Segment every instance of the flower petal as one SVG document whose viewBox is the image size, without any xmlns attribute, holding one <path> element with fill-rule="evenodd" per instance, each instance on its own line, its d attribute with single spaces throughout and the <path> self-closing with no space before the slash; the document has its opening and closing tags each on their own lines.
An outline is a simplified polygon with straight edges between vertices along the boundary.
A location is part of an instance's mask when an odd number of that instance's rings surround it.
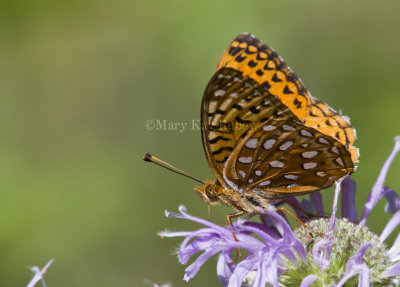
<svg viewBox="0 0 400 287">
<path fill-rule="evenodd" d="M 260 261 L 260 252 L 255 253 L 257 254 L 251 254 L 244 259 L 238 263 L 232 275 L 229 280 L 228 287 L 234 287 L 241 286 L 243 281 L 246 276 L 250 271 L 254 270 L 254 266 Z"/>
<path fill-rule="evenodd" d="M 400 232 L 397 236 L 395 241 L 392 246 L 389 250 L 388 253 L 390 256 L 393 262 L 399 261 L 400 259 Z"/>
<path fill-rule="evenodd" d="M 263 279 L 259 281 L 257 285 L 256 284 L 253 286 L 258 287 L 264 287 L 267 281 L 273 286 L 276 287 L 278 286 L 278 275 L 277 260 L 277 256 L 276 258 L 279 249 L 277 247 L 277 249 L 269 253 L 268 259 L 265 261 L 264 259 L 261 263 L 262 272 L 266 272 L 265 273 L 266 276 L 262 278 Z"/>
<path fill-rule="evenodd" d="M 369 277 L 370 269 L 366 263 L 364 262 L 361 267 L 361 269 L 359 273 L 359 280 L 358 287 L 368 287 L 370 286 L 369 281 Z"/>
<path fill-rule="evenodd" d="M 386 272 L 380 277 L 385 278 L 395 276 L 399 276 L 400 274 L 400 262 L 397 262 L 394 266 L 390 267 L 392 268 Z"/>
<path fill-rule="evenodd" d="M 363 257 L 367 249 L 373 245 L 371 243 L 367 243 L 360 248 L 348 261 L 346 267 L 346 273 L 335 287 L 340 287 L 344 285 L 349 279 L 359 273 L 359 282 L 358 287 L 369 287 L 369 268 L 364 261 Z"/>
<path fill-rule="evenodd" d="M 311 274 L 307 276 L 303 279 L 301 284 L 300 287 L 307 287 L 311 286 L 312 283 L 317 279 L 319 278 L 316 276 L 317 275 Z"/>
<path fill-rule="evenodd" d="M 400 211 L 397 211 L 388 222 L 385 227 L 381 234 L 380 239 L 381 242 L 383 242 L 400 223 Z"/>
<path fill-rule="evenodd" d="M 332 208 L 332 213 L 330 219 L 330 226 L 329 231 L 331 234 L 332 237 L 333 235 L 333 234 L 336 222 L 336 215 L 337 211 L 338 199 L 340 194 L 341 188 L 341 183 L 340 181 L 335 183 L 335 191 L 333 203 Z"/>
<path fill-rule="evenodd" d="M 44 275 L 47 271 L 47 270 L 50 266 L 54 260 L 55 259 L 51 259 L 40 271 L 40 268 L 36 266 L 30 268 L 35 274 L 33 278 L 31 280 L 26 287 L 34 287 L 39 281 L 43 280 L 44 276 Z M 44 281 L 41 282 L 44 283 Z"/>
<path fill-rule="evenodd" d="M 329 267 L 330 263 L 330 257 L 333 244 L 332 238 L 327 237 L 327 238 L 322 239 L 314 245 L 312 252 L 314 260 L 320 267 L 322 270 L 326 270 Z"/>
<path fill-rule="evenodd" d="M 277 213 L 273 211 L 268 210 L 264 212 L 270 216 L 272 221 L 274 222 L 276 227 L 281 234 L 285 243 L 288 248 L 292 248 L 296 251 L 300 258 L 304 261 L 306 261 L 306 251 L 300 240 L 295 237 L 290 227 L 286 221 Z"/>
<path fill-rule="evenodd" d="M 346 176 L 341 183 L 342 194 L 341 197 L 342 207 L 341 211 L 342 217 L 347 218 L 351 221 L 353 222 L 357 222 L 358 218 L 357 211 L 355 203 L 356 187 L 356 182 L 352 180 L 351 180 L 349 176 Z"/>
<path fill-rule="evenodd" d="M 204 263 L 211 257 L 222 250 L 215 248 L 212 249 L 204 252 L 200 255 L 199 255 L 197 259 L 185 269 L 185 274 L 183 279 L 187 282 L 196 275 L 199 270 Z"/>
<path fill-rule="evenodd" d="M 225 252 L 221 252 L 218 259 L 217 268 L 217 275 L 223 287 L 224 286 L 228 286 L 229 279 L 231 276 L 233 272 L 235 266 L 232 262 L 234 261 L 230 255 L 232 253 Z"/>
<path fill-rule="evenodd" d="M 393 213 L 397 211 L 399 209 L 400 205 L 400 200 L 398 195 L 397 192 L 396 192 L 390 188 L 385 186 L 383 191 L 383 195 L 387 200 L 388 202 L 385 207 L 385 212 L 389 213 Z"/>
<path fill-rule="evenodd" d="M 318 216 L 323 216 L 324 214 L 323 204 L 322 197 L 320 193 L 321 192 L 315 192 L 311 194 L 310 195 L 311 200 L 313 203 Z"/>
<path fill-rule="evenodd" d="M 354 270 L 352 272 L 345 274 L 338 283 L 338 284 L 334 286 L 336 287 L 340 287 L 344 285 L 348 280 L 357 274 L 357 272 L 358 271 Z"/>
<path fill-rule="evenodd" d="M 352 270 L 353 270 L 363 263 L 364 263 L 364 261 L 363 257 L 367 249 L 368 249 L 373 245 L 370 243 L 366 243 L 348 260 L 346 267 L 346 272 L 348 273 Z"/>
<path fill-rule="evenodd" d="M 363 213 L 360 221 L 360 225 L 364 225 L 370 213 L 375 206 L 378 201 L 382 198 L 382 193 L 384 189 L 384 182 L 389 168 L 396 155 L 400 149 L 400 136 L 395 137 L 395 145 L 391 153 L 387 159 L 383 166 L 376 182 L 372 189 L 366 204 L 365 204 Z"/>
<path fill-rule="evenodd" d="M 267 284 L 267 279 L 271 279 L 271 273 L 275 273 L 275 276 L 272 276 L 272 280 L 276 284 L 271 284 L 276 287 L 277 281 L 277 275 L 276 258 L 271 257 L 273 258 L 262 258 L 257 262 L 256 266 L 256 271 L 257 271 L 253 282 L 252 287 L 263 287 Z M 266 265 L 267 265 L 271 263 L 270 261 L 274 261 L 274 268 L 272 267 L 269 271 Z M 268 282 L 272 283 L 271 281 Z M 262 256 L 265 257 L 267 256 Z"/>
</svg>

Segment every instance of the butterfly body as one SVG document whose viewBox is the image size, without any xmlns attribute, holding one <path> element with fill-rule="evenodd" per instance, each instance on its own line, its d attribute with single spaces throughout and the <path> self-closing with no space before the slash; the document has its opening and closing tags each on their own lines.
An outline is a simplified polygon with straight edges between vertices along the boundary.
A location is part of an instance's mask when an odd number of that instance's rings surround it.
<svg viewBox="0 0 400 287">
<path fill-rule="evenodd" d="M 356 139 L 355 131 L 346 117 L 342 116 L 320 101 L 310 96 L 300 80 L 274 51 L 249 34 L 241 34 L 233 40 L 224 53 L 213 76 L 208 84 L 204 93 L 201 110 L 202 134 L 203 146 L 210 166 L 217 179 L 216 181 L 208 180 L 204 186 L 194 188 L 205 202 L 211 204 L 220 203 L 234 207 L 237 211 L 256 212 L 259 207 L 267 207 L 271 200 L 310 193 L 330 186 L 336 181 L 353 172 L 358 158 L 358 149 L 352 145 Z"/>
<path fill-rule="evenodd" d="M 230 206 L 234 208 L 239 212 L 253 213 L 257 213 L 259 208 L 266 208 L 269 204 L 269 199 L 261 196 L 254 193 L 249 189 L 242 193 L 238 193 L 237 191 L 228 188 L 222 187 L 218 181 L 207 180 L 204 186 L 195 187 L 195 190 L 206 203 L 210 205 L 221 204 L 221 205 Z"/>
</svg>

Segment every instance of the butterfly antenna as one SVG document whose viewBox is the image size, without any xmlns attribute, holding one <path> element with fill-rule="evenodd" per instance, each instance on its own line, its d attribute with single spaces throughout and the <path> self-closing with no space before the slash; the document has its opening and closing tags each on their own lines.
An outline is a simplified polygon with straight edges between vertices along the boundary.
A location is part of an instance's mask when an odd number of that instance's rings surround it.
<svg viewBox="0 0 400 287">
<path fill-rule="evenodd" d="M 149 153 L 146 153 L 142 158 L 144 161 L 153 163 L 169 170 L 176 173 L 187 177 L 200 183 L 205 184 L 205 182 L 199 179 L 198 179 L 184 171 L 181 170 L 162 160 L 158 158 L 153 156 Z"/>
</svg>

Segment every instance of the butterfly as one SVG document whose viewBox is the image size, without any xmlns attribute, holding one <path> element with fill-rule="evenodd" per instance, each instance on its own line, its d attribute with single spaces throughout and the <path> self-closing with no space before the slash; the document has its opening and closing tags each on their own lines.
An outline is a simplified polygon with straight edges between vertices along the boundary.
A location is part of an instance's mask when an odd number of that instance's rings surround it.
<svg viewBox="0 0 400 287">
<path fill-rule="evenodd" d="M 208 180 L 202 185 L 194 188 L 204 201 L 211 205 L 218 203 L 234 207 L 239 213 L 256 213 L 261 208 L 267 208 L 272 200 L 307 194 L 326 188 L 355 170 L 359 155 L 357 147 L 352 146 L 356 140 L 356 133 L 347 116 L 341 115 L 324 103 L 312 97 L 298 78 L 275 51 L 250 34 L 245 33 L 236 37 L 225 50 L 210 81 L 205 90 L 201 104 L 202 142 L 208 162 L 217 180 Z"/>
</svg>

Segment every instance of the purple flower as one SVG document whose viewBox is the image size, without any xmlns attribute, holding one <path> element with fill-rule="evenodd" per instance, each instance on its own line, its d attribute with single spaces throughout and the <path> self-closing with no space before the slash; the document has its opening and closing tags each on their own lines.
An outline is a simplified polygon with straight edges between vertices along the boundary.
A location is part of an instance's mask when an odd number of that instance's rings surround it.
<svg viewBox="0 0 400 287">
<path fill-rule="evenodd" d="M 190 258 L 197 255 L 196 260 L 185 269 L 184 281 L 188 281 L 195 276 L 203 264 L 214 255 L 218 255 L 217 275 L 223 286 L 264 286 L 268 283 L 273 286 L 357 286 L 364 287 L 372 285 L 377 286 L 398 286 L 400 282 L 400 233 L 390 249 L 384 242 L 387 238 L 400 223 L 400 200 L 393 190 L 384 186 L 384 181 L 390 165 L 400 148 L 400 137 L 396 137 L 395 147 L 386 161 L 370 194 L 360 219 L 357 214 L 355 204 L 356 184 L 348 177 L 336 184 L 332 215 L 328 218 L 309 218 L 306 214 L 324 215 L 320 193 L 311 194 L 310 199 L 299 202 L 296 198 L 289 198 L 290 205 L 302 207 L 293 209 L 301 220 L 307 221 L 307 225 L 313 232 L 302 226 L 292 231 L 287 221 L 272 205 L 266 210 L 260 210 L 261 222 L 252 221 L 250 216 L 245 219 L 239 219 L 233 223 L 233 229 L 229 226 L 222 227 L 188 214 L 183 206 L 179 207 L 180 214 L 166 212 L 166 217 L 185 219 L 198 223 L 205 227 L 195 231 L 179 232 L 159 232 L 160 237 L 185 237 L 177 253 L 180 264 L 187 264 Z M 382 198 L 389 200 L 384 210 L 394 214 L 379 236 L 370 231 L 366 224 L 369 215 L 377 203 Z M 341 202 L 342 210 L 342 218 L 336 218 L 340 190 L 342 193 Z M 240 260 L 235 260 L 234 255 L 239 248 L 246 256 Z M 233 230 L 238 240 L 234 239 Z"/>
</svg>

